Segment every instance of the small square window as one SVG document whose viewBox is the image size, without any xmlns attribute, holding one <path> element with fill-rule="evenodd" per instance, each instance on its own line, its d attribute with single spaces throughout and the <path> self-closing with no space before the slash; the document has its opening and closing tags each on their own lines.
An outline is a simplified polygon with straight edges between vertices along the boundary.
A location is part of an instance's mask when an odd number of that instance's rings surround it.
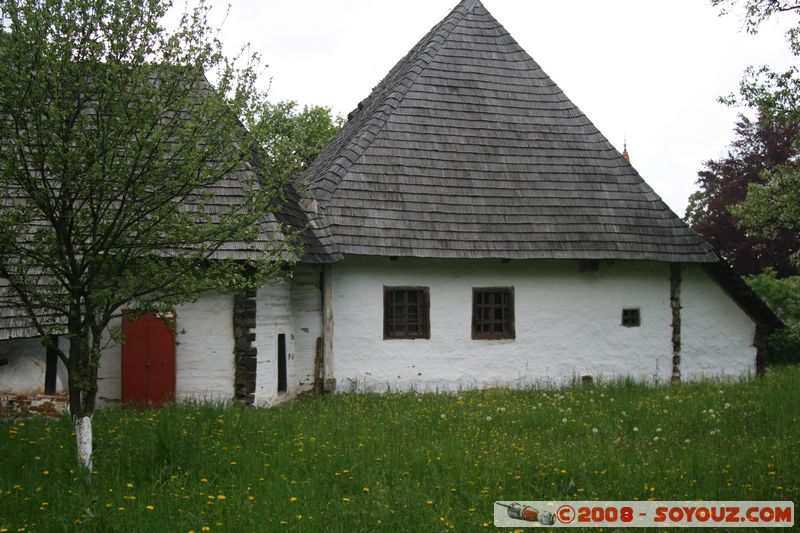
<svg viewBox="0 0 800 533">
<path fill-rule="evenodd" d="M 473 288 L 473 295 L 472 334 L 473 339 L 515 339 L 514 320 L 514 307 L 513 288 L 509 287 L 502 288 Z"/>
<path fill-rule="evenodd" d="M 384 287 L 384 339 L 430 339 L 429 302 L 429 289 L 425 287 Z"/>
<path fill-rule="evenodd" d="M 640 310 L 632 308 L 630 309 L 622 309 L 622 320 L 621 325 L 627 327 L 640 327 Z"/>
</svg>

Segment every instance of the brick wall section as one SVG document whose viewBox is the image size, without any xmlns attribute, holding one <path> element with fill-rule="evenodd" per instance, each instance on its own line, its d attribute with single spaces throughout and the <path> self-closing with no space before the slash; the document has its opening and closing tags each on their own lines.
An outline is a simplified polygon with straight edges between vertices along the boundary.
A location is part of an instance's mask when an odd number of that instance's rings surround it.
<svg viewBox="0 0 800 533">
<path fill-rule="evenodd" d="M 36 394 L 28 395 L 0 394 L 0 417 L 36 415 L 43 415 L 58 418 L 68 410 L 68 395 L 52 395 Z"/>
<path fill-rule="evenodd" d="M 257 348 L 253 346 L 256 336 L 255 332 L 256 320 L 256 290 L 251 290 L 234 295 L 233 323 L 234 341 L 234 356 L 235 364 L 234 395 L 235 399 L 249 405 L 254 403 L 256 384 L 257 358 Z"/>
</svg>

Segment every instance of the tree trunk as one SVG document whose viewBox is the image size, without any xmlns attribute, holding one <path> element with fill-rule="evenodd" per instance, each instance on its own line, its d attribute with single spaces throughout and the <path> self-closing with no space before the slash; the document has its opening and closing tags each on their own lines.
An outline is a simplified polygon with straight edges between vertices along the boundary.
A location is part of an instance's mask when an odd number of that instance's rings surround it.
<svg viewBox="0 0 800 533">
<path fill-rule="evenodd" d="M 93 353 L 100 339 L 91 339 L 91 346 L 88 332 L 83 326 L 81 318 L 81 307 L 79 302 L 75 302 L 72 306 L 67 328 L 70 341 L 68 363 L 68 380 L 70 412 L 76 437 L 77 456 L 79 467 L 89 474 L 92 469 L 92 435 L 91 418 L 93 413 L 97 388 L 96 364 L 94 360 Z"/>
<path fill-rule="evenodd" d="M 78 461 L 80 466 L 89 474 L 92 470 L 92 433 L 91 416 L 73 416 L 73 424 L 76 436 Z"/>
</svg>

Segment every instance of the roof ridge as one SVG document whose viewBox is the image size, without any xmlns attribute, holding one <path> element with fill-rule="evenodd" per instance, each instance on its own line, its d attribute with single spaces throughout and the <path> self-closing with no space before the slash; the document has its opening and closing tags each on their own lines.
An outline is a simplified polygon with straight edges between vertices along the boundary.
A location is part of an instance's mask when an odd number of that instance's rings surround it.
<svg viewBox="0 0 800 533">
<path fill-rule="evenodd" d="M 409 70 L 401 79 L 408 77 L 410 84 L 400 83 L 395 90 L 386 95 L 382 102 L 387 102 L 395 91 L 399 91 L 399 97 L 391 104 L 389 112 L 382 112 L 382 117 L 370 117 L 383 121 L 372 135 L 373 140 L 377 137 L 386 125 L 394 110 L 398 108 L 423 70 L 435 58 L 453 30 L 457 28 L 479 0 L 464 0 L 440 23 L 433 27 L 439 27 L 441 31 L 433 32 L 430 39 L 423 45 L 423 41 L 418 42 L 410 54 L 419 47 L 416 58 L 409 64 Z M 450 29 L 446 30 L 446 22 L 458 12 L 458 7 L 465 7 L 465 11 Z M 355 166 L 366 151 L 362 148 L 357 158 L 350 163 Z M 433 48 L 426 61 L 423 56 L 426 50 Z M 437 43 L 434 37 L 441 36 L 441 40 Z M 362 132 L 362 140 L 368 132 Z M 334 189 L 331 198 L 336 193 Z"/>
<path fill-rule="evenodd" d="M 451 33 L 480 0 L 462 0 L 445 18 L 435 25 L 431 29 L 380 82 L 366 99 L 362 100 L 351 114 L 345 128 L 354 128 L 353 137 L 341 134 L 342 142 L 329 144 L 335 158 L 327 168 L 337 165 L 348 168 L 360 160 L 369 142 L 368 137 L 375 138 L 386 125 L 391 114 L 401 103 L 421 72 L 434 58 Z M 315 187 L 319 179 L 309 184 L 315 198 L 323 210 L 334 194 L 341 180 L 341 176 L 330 191 Z M 313 172 L 312 168 L 329 159 L 321 154 L 299 179 L 308 178 Z M 356 157 L 348 157 L 338 152 L 342 148 L 350 147 Z M 370 121 L 381 123 L 374 130 L 367 127 Z M 429 49 L 431 52 L 426 61 L 424 55 Z M 352 150 L 354 144 L 358 151 Z M 448 22 L 453 24 L 447 29 Z"/>
<path fill-rule="evenodd" d="M 462 0 L 460 4 L 458 4 L 462 7 L 463 7 L 469 11 L 470 10 L 477 6 L 482 6 L 482 3 L 478 0 Z"/>
</svg>

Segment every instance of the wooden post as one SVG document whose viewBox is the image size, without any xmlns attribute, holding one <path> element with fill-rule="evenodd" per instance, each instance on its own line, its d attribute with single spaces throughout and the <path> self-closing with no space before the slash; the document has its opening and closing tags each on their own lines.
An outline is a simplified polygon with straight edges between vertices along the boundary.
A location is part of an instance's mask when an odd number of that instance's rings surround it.
<svg viewBox="0 0 800 533">
<path fill-rule="evenodd" d="M 322 337 L 318 337 L 316 340 L 316 348 L 314 364 L 314 373 L 313 390 L 314 394 L 321 394 L 323 391 L 322 362 L 322 354 L 323 346 Z"/>
<path fill-rule="evenodd" d="M 336 383 L 333 372 L 334 368 L 333 353 L 333 338 L 334 326 L 333 305 L 332 282 L 332 264 L 323 264 L 322 283 L 322 298 L 323 330 L 322 334 L 323 350 L 322 364 L 323 370 L 323 386 L 325 391 L 330 392 L 335 392 Z"/>
</svg>

